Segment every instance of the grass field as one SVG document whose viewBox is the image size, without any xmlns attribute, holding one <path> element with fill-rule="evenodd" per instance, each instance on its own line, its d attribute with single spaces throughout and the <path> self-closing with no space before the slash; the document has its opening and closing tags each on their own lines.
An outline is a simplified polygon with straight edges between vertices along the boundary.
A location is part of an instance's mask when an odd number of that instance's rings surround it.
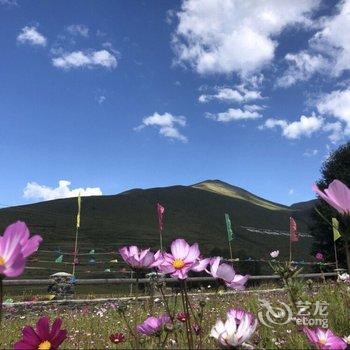
<svg viewBox="0 0 350 350">
<path fill-rule="evenodd" d="M 68 337 L 60 348 L 73 349 L 95 349 L 130 348 L 132 339 L 129 331 L 123 321 L 122 315 L 118 310 L 122 305 L 117 302 L 101 304 L 89 304 L 82 306 L 49 306 L 42 307 L 28 304 L 25 308 L 20 309 L 12 308 L 6 308 L 0 336 L 1 349 L 11 348 L 12 344 L 20 338 L 22 327 L 26 325 L 34 325 L 40 316 L 48 315 L 52 319 L 60 316 L 63 320 L 63 328 L 68 330 Z M 217 348 L 215 341 L 209 337 L 210 330 L 218 317 L 224 318 L 228 308 L 243 308 L 257 316 L 259 311 L 260 299 L 270 300 L 272 307 L 280 307 L 280 301 L 286 302 L 288 298 L 285 292 L 264 292 L 238 293 L 224 296 L 220 292 L 207 295 L 208 290 L 197 292 L 196 297 L 190 296 L 191 306 L 198 311 L 200 303 L 204 302 L 202 329 L 202 348 Z M 318 300 L 328 303 L 327 315 L 328 327 L 336 334 L 340 336 L 348 336 L 350 332 L 350 295 L 349 288 L 344 284 L 336 284 L 336 282 L 328 282 L 324 284 L 310 283 L 300 283 L 299 299 L 304 302 L 310 302 L 313 306 Z M 292 321 L 286 324 L 274 325 L 271 329 L 260 322 L 256 331 L 249 343 L 259 349 L 307 349 L 311 347 L 301 328 Z M 158 297 L 155 302 L 135 300 L 125 303 L 125 315 L 132 330 L 150 314 L 159 315 L 164 313 L 164 305 Z M 167 348 L 187 348 L 183 322 L 175 320 L 174 328 L 169 330 L 163 347 Z M 143 348 L 159 348 L 158 337 L 151 337 L 139 336 L 139 346 Z M 117 332 L 124 332 L 126 339 L 124 343 L 117 345 L 111 343 L 109 339 L 110 335 Z M 169 299 L 170 308 L 176 310 L 175 314 L 182 310 L 179 298 L 174 293 Z M 110 296 L 117 296 L 111 291 Z"/>
</svg>

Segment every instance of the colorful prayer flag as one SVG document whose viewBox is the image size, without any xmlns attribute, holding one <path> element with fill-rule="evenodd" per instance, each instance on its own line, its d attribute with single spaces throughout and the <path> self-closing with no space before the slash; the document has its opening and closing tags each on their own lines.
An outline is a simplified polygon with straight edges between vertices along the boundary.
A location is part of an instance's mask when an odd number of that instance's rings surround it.
<svg viewBox="0 0 350 350">
<path fill-rule="evenodd" d="M 81 197 L 80 192 L 77 199 L 78 205 L 78 209 L 76 221 L 76 228 L 80 228 L 80 221 L 81 205 Z"/>
<path fill-rule="evenodd" d="M 333 233 L 334 243 L 339 237 L 340 239 L 341 235 L 339 231 L 339 223 L 337 219 L 336 218 L 332 218 Z"/>
<path fill-rule="evenodd" d="M 225 214 L 226 227 L 227 231 L 228 239 L 229 242 L 233 240 L 233 234 L 231 222 L 229 215 L 226 212 Z"/>
<path fill-rule="evenodd" d="M 163 223 L 163 215 L 165 211 L 165 208 L 159 203 L 157 203 L 157 211 L 158 217 L 159 231 L 163 231 L 164 226 Z"/>
<path fill-rule="evenodd" d="M 290 241 L 292 242 L 296 242 L 298 241 L 297 228 L 297 224 L 294 218 L 292 217 L 290 217 Z"/>
<path fill-rule="evenodd" d="M 62 263 L 63 261 L 63 255 L 60 255 L 59 257 L 55 259 L 55 263 Z"/>
</svg>

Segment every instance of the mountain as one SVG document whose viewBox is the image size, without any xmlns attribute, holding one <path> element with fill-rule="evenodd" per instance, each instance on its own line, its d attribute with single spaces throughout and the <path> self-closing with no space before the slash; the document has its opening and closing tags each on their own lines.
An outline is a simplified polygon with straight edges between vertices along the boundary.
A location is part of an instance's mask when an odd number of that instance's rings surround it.
<svg viewBox="0 0 350 350">
<path fill-rule="evenodd" d="M 295 217 L 298 223 L 298 230 L 301 236 L 298 243 L 293 244 L 294 259 L 310 260 L 309 251 L 312 238 L 308 235 L 309 209 L 299 205 L 289 207 L 263 199 L 245 190 L 217 180 L 210 180 L 189 186 L 176 186 L 146 189 L 135 189 L 115 195 L 86 197 L 82 197 L 81 227 L 79 231 L 79 253 L 87 253 L 92 249 L 101 254 L 80 256 L 79 275 L 99 276 L 105 268 L 111 268 L 113 272 L 118 266 L 108 261 L 118 257 L 111 252 L 116 252 L 119 247 L 132 244 L 159 250 L 159 235 L 155 206 L 158 201 L 166 208 L 164 222 L 163 242 L 166 248 L 176 237 L 182 237 L 191 242 L 198 242 L 203 255 L 217 254 L 229 257 L 224 213 L 230 213 L 234 234 L 232 245 L 235 258 L 268 258 L 270 250 L 280 249 L 282 258 L 287 258 L 289 253 L 289 216 Z M 53 262 L 60 254 L 57 249 L 70 254 L 74 249 L 75 225 L 77 206 L 76 198 L 68 198 L 0 209 L 0 229 L 17 220 L 23 220 L 28 224 L 32 232 L 39 232 L 44 239 L 39 252 L 29 263 L 31 269 L 27 270 L 24 276 L 47 276 L 50 271 L 71 269 L 72 256 L 64 255 L 63 265 L 59 266 Z M 89 262 L 93 257 L 97 262 Z"/>
</svg>

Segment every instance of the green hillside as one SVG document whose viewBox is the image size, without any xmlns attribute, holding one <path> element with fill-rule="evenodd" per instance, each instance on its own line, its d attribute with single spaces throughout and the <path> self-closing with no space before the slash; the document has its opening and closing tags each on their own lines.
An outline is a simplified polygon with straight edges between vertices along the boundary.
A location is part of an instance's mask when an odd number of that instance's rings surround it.
<svg viewBox="0 0 350 350">
<path fill-rule="evenodd" d="M 135 244 L 144 247 L 159 248 L 159 239 L 155 206 L 158 201 L 166 208 L 165 218 L 164 243 L 166 247 L 175 238 L 182 237 L 191 242 L 199 242 L 202 254 L 218 253 L 228 256 L 228 252 L 224 216 L 225 211 L 231 215 L 235 236 L 233 247 L 235 256 L 256 258 L 267 257 L 271 249 L 280 249 L 283 258 L 288 256 L 289 240 L 288 236 L 289 224 L 289 216 L 293 215 L 297 219 L 299 232 L 307 234 L 308 210 L 293 209 L 258 197 L 244 190 L 216 180 L 203 182 L 192 186 L 176 186 L 161 188 L 131 190 L 117 195 L 89 197 L 82 198 L 81 228 L 79 232 L 79 253 L 86 253 L 92 249 L 98 252 L 113 252 L 123 245 Z M 31 268 L 24 276 L 46 276 L 53 270 L 70 270 L 72 266 L 51 263 L 60 254 L 52 252 L 58 249 L 68 253 L 74 250 L 75 222 L 77 202 L 75 197 L 43 202 L 34 204 L 0 209 L 0 222 L 2 231 L 9 223 L 23 219 L 30 227 L 31 231 L 40 233 L 45 238 L 37 257 L 38 261 L 30 261 Z M 109 260 L 118 258 L 116 254 L 95 256 L 97 264 L 89 264 L 90 256 L 82 256 L 78 268 L 79 276 L 88 275 L 95 276 L 103 273 L 104 268 L 118 269 L 118 264 L 110 264 Z M 301 237 L 300 242 L 293 245 L 295 252 L 295 259 L 309 260 L 310 237 Z M 64 255 L 64 262 L 71 262 L 72 257 Z"/>
</svg>

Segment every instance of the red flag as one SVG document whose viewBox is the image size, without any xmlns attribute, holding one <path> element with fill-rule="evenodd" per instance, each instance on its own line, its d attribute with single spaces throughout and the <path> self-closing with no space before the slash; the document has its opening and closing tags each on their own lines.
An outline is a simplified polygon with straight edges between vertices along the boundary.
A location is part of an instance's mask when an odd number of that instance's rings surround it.
<svg viewBox="0 0 350 350">
<path fill-rule="evenodd" d="M 293 217 L 290 217 L 290 241 L 292 242 L 296 242 L 298 241 L 297 228 L 297 224 Z"/>
<path fill-rule="evenodd" d="M 165 208 L 159 203 L 157 203 L 157 212 L 158 216 L 159 230 L 162 231 L 163 231 L 164 226 L 163 225 L 163 215 L 165 211 Z"/>
</svg>

